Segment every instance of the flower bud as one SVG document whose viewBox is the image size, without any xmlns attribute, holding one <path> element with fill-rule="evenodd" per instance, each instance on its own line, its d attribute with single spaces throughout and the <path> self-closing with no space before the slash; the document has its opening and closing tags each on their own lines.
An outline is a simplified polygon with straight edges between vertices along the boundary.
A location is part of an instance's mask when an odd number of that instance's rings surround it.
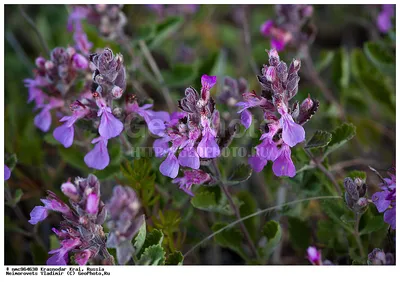
<svg viewBox="0 0 400 282">
<path fill-rule="evenodd" d="M 50 70 L 54 67 L 54 63 L 53 62 L 48 60 L 48 61 L 45 62 L 45 68 L 46 70 Z"/>
<path fill-rule="evenodd" d="M 97 214 L 98 210 L 99 200 L 100 200 L 98 195 L 96 193 L 92 193 L 88 195 L 86 205 L 86 211 L 90 214 Z"/>
<path fill-rule="evenodd" d="M 310 94 L 302 103 L 300 106 L 300 111 L 303 112 L 307 112 L 313 107 L 314 103 L 310 96 Z"/>
<path fill-rule="evenodd" d="M 367 206 L 368 204 L 368 200 L 365 198 L 363 197 L 361 198 L 357 201 L 357 205 L 361 208 L 363 208 Z"/>
<path fill-rule="evenodd" d="M 363 183 L 363 182 L 360 178 L 356 178 L 355 177 L 354 182 L 357 186 L 361 186 Z"/>
<path fill-rule="evenodd" d="M 118 118 L 122 117 L 122 113 L 123 113 L 122 109 L 119 107 L 117 107 L 112 110 L 112 114 L 117 118 Z"/>
<path fill-rule="evenodd" d="M 123 92 L 123 90 L 118 86 L 114 85 L 111 91 L 112 98 L 114 99 L 118 99 L 122 96 Z"/>
<path fill-rule="evenodd" d="M 77 53 L 73 55 L 73 66 L 78 69 L 87 69 L 89 65 L 89 64 L 88 60 L 82 55 Z"/>
<path fill-rule="evenodd" d="M 67 54 L 71 57 L 76 53 L 76 50 L 72 47 L 68 47 L 66 50 Z"/>
<path fill-rule="evenodd" d="M 373 265 L 385 265 L 386 263 L 386 256 L 384 252 L 380 249 L 376 248 L 369 254 L 368 255 L 368 264 Z"/>
<path fill-rule="evenodd" d="M 260 30 L 261 34 L 265 36 L 269 36 L 271 32 L 271 28 L 273 27 L 273 21 L 271 20 L 269 20 L 265 22 L 261 25 Z"/>
<path fill-rule="evenodd" d="M 70 182 L 66 182 L 61 185 L 61 189 L 64 194 L 69 198 L 74 201 L 76 201 L 79 199 L 79 195 L 76 187 Z"/>
<path fill-rule="evenodd" d="M 272 49 L 268 51 L 267 50 L 269 57 L 269 62 L 271 66 L 277 66 L 280 60 L 279 55 L 276 49 Z"/>
<path fill-rule="evenodd" d="M 36 57 L 35 63 L 38 68 L 44 68 L 45 66 L 46 60 L 42 57 L 38 57 L 37 59 Z"/>
<path fill-rule="evenodd" d="M 269 66 L 266 71 L 265 75 L 267 80 L 271 82 L 275 81 L 276 77 L 276 71 L 275 67 L 271 66 Z"/>
</svg>

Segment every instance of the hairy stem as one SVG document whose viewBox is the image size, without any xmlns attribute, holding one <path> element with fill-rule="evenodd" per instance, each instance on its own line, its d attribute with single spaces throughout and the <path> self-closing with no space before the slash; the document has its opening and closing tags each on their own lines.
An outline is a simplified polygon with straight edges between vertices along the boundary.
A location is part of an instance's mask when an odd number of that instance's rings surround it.
<svg viewBox="0 0 400 282">
<path fill-rule="evenodd" d="M 150 66 L 159 83 L 161 86 L 162 93 L 165 101 L 166 101 L 168 108 L 170 112 L 173 112 L 175 107 L 168 89 L 165 85 L 165 82 L 163 77 L 152 55 L 145 42 L 146 41 L 140 40 L 139 43 L 140 48 L 143 54 Z"/>
<path fill-rule="evenodd" d="M 338 196 L 317 196 L 319 197 L 314 197 L 288 202 L 281 205 L 279 205 L 261 210 L 258 211 L 252 214 L 248 215 L 229 224 L 215 232 L 211 234 L 194 246 L 188 251 L 184 254 L 184 257 L 186 257 L 198 247 L 202 245 L 202 244 L 225 230 L 230 228 L 239 223 L 243 222 L 243 221 L 253 217 L 259 215 L 278 209 L 283 207 L 292 205 L 308 201 L 318 200 L 335 199 L 342 199 L 342 197 Z"/>
<path fill-rule="evenodd" d="M 219 184 L 227 198 L 231 207 L 233 210 L 237 219 L 241 220 L 241 218 L 240 213 L 238 208 L 234 202 L 232 196 L 229 191 L 228 189 L 221 179 L 221 177 L 219 169 L 216 163 L 216 159 L 213 159 L 212 164 L 213 167 L 215 172 L 215 175 L 219 182 Z M 255 246 L 246 227 L 243 222 L 243 221 L 240 221 L 239 224 L 241 230 L 247 241 L 252 252 L 254 257 L 258 257 L 258 254 Z"/>
<path fill-rule="evenodd" d="M 355 220 L 354 233 L 353 233 L 357 243 L 358 247 L 360 251 L 360 254 L 362 258 L 365 258 L 365 254 L 363 246 L 361 240 L 359 232 L 359 225 L 361 217 L 361 215 L 360 213 L 356 213 L 355 218 Z"/>
<path fill-rule="evenodd" d="M 22 7 L 22 5 L 19 5 L 19 9 L 21 14 L 23 17 L 29 24 L 31 26 L 38 37 L 42 46 L 43 49 L 46 55 L 49 55 L 50 53 L 49 47 L 41 34 L 33 20 L 28 16 Z"/>
</svg>

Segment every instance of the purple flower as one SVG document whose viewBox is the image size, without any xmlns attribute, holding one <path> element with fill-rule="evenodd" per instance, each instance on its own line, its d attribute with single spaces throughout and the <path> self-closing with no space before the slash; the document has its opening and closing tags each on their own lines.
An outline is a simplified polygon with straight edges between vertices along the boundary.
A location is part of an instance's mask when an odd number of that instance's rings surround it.
<svg viewBox="0 0 400 282">
<path fill-rule="evenodd" d="M 159 169 L 162 174 L 171 178 L 175 178 L 178 174 L 179 170 L 179 162 L 175 155 L 175 152 L 171 150 L 167 157 L 162 164 L 161 164 Z"/>
<path fill-rule="evenodd" d="M 66 148 L 70 147 L 73 143 L 74 135 L 74 124 L 77 120 L 82 118 L 89 113 L 89 109 L 79 101 L 75 101 L 71 106 L 73 112 L 73 116 L 64 116 L 60 121 L 65 123 L 54 130 L 53 134 L 54 138 L 62 144 Z"/>
<path fill-rule="evenodd" d="M 200 185 L 210 181 L 211 180 L 211 176 L 207 173 L 206 173 L 201 170 L 188 170 L 184 171 L 184 176 L 179 178 L 176 178 L 171 182 L 179 184 L 179 188 L 189 195 L 194 196 L 193 192 L 191 190 L 191 186 L 194 185 Z"/>
<path fill-rule="evenodd" d="M 205 74 L 201 76 L 201 83 L 202 87 L 201 92 L 201 97 L 206 103 L 209 99 L 210 95 L 210 89 L 215 85 L 217 81 L 217 77 L 215 76 L 209 76 Z"/>
<path fill-rule="evenodd" d="M 220 154 L 220 149 L 215 139 L 216 138 L 216 134 L 214 130 L 210 128 L 209 124 L 205 124 L 205 128 L 204 128 L 202 133 L 203 137 L 197 147 L 197 151 L 198 155 L 202 158 L 215 158 L 219 156 Z"/>
<path fill-rule="evenodd" d="M 101 116 L 100 126 L 99 127 L 99 131 L 100 135 L 106 139 L 110 139 L 117 136 L 121 133 L 123 129 L 123 125 L 121 121 L 114 117 L 112 113 L 111 108 L 106 106 L 106 102 L 101 98 L 97 100 L 98 108 L 99 106 L 98 116 Z"/>
<path fill-rule="evenodd" d="M 86 205 L 86 211 L 90 214 L 97 214 L 98 212 L 99 201 L 100 201 L 99 197 L 96 193 L 92 193 L 88 195 Z"/>
<path fill-rule="evenodd" d="M 158 139 L 155 140 L 153 144 L 153 147 L 155 154 L 156 157 L 159 158 L 163 156 L 168 152 L 169 146 L 169 141 L 171 140 L 169 136 L 165 136 L 165 137 Z"/>
<path fill-rule="evenodd" d="M 81 242 L 79 238 L 75 238 L 77 239 L 71 239 L 63 240 L 61 243 L 61 247 L 58 249 L 52 250 L 48 253 L 54 255 L 48 259 L 46 263 L 48 265 L 67 265 L 68 256 L 68 252 L 81 244 Z"/>
<path fill-rule="evenodd" d="M 395 5 L 389 4 L 384 4 L 383 6 L 382 4 L 382 9 L 377 18 L 377 25 L 379 30 L 383 33 L 387 33 L 392 27 L 392 23 L 391 20 L 393 16 L 394 18 L 395 12 Z"/>
<path fill-rule="evenodd" d="M 61 186 L 61 190 L 64 194 L 65 195 L 73 201 L 77 201 L 79 198 L 79 194 L 77 189 L 75 185 L 74 185 L 69 181 L 67 182 L 62 184 Z"/>
<path fill-rule="evenodd" d="M 281 115 L 280 122 L 282 129 L 282 138 L 285 143 L 291 147 L 293 147 L 297 144 L 304 141 L 305 139 L 305 133 L 304 128 L 300 125 L 294 122 L 292 116 L 282 109 L 278 110 Z"/>
<path fill-rule="evenodd" d="M 250 111 L 246 109 L 242 111 L 241 116 L 241 122 L 246 129 L 247 129 L 251 126 L 252 120 L 252 115 Z"/>
<path fill-rule="evenodd" d="M 45 205 L 43 206 L 37 206 L 32 210 L 30 214 L 31 218 L 28 222 L 34 225 L 41 221 L 43 221 L 48 216 L 48 212 L 49 210 L 59 212 L 68 217 L 72 216 L 71 215 L 71 211 L 69 207 L 52 192 L 48 190 L 48 195 L 45 199 L 41 199 L 41 202 Z"/>
<path fill-rule="evenodd" d="M 49 104 L 40 106 L 43 108 L 39 114 L 35 116 L 34 121 L 35 126 L 42 130 L 43 132 L 47 132 L 50 128 L 51 122 L 52 120 L 50 110 L 51 110 L 55 108 L 61 107 L 64 105 L 64 101 L 60 99 L 52 98 L 50 98 L 50 100 Z"/>
<path fill-rule="evenodd" d="M 271 33 L 271 28 L 272 28 L 274 24 L 272 20 L 268 20 L 262 24 L 260 28 L 260 30 L 261 34 L 265 36 L 269 36 Z"/>
<path fill-rule="evenodd" d="M 82 266 L 82 265 L 86 265 L 88 261 L 91 257 L 92 256 L 92 252 L 88 249 L 87 249 L 85 250 L 84 250 L 75 254 L 75 260 L 78 264 Z"/>
<path fill-rule="evenodd" d="M 37 206 L 31 211 L 30 215 L 31 219 L 28 222 L 32 224 L 32 225 L 36 225 L 37 223 L 42 221 L 47 218 L 48 214 L 48 210 L 45 207 L 41 206 Z"/>
<path fill-rule="evenodd" d="M 106 167 L 108 166 L 110 159 L 107 148 L 108 140 L 101 136 L 100 137 L 93 139 L 91 143 L 96 144 L 94 148 L 87 154 L 85 155 L 84 160 L 87 166 L 98 170 L 102 170 Z"/>
<path fill-rule="evenodd" d="M 77 53 L 75 53 L 72 58 L 73 62 L 73 66 L 77 69 L 81 69 L 83 70 L 88 68 L 89 64 L 88 60 L 82 55 Z"/>
<path fill-rule="evenodd" d="M 294 177 L 296 173 L 296 170 L 294 165 L 291 159 L 291 150 L 289 146 L 283 143 L 280 150 L 280 154 L 274 162 L 272 167 L 273 171 L 276 176 L 285 176 Z"/>
<path fill-rule="evenodd" d="M 186 146 L 180 153 L 178 159 L 180 165 L 186 167 L 188 167 L 194 169 L 198 169 L 200 166 L 200 161 L 198 153 L 196 151 L 193 146 Z"/>
<path fill-rule="evenodd" d="M 6 181 L 10 178 L 11 174 L 11 172 L 8 166 L 6 165 L 4 165 L 4 180 Z"/>
<path fill-rule="evenodd" d="M 387 174 L 391 177 L 382 179 L 384 182 L 379 185 L 382 191 L 374 193 L 371 198 L 377 209 L 380 213 L 384 212 L 384 221 L 390 225 L 392 229 L 396 229 L 396 178 L 395 174 L 389 173 Z"/>
<path fill-rule="evenodd" d="M 321 251 L 317 250 L 317 248 L 313 246 L 309 246 L 307 250 L 307 257 L 311 264 L 312 263 L 314 265 L 322 265 Z"/>
</svg>

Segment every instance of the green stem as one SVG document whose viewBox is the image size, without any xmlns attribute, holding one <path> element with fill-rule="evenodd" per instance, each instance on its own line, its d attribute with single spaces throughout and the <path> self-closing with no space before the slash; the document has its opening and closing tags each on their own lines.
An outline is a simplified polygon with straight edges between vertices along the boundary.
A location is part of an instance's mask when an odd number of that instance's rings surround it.
<svg viewBox="0 0 400 282">
<path fill-rule="evenodd" d="M 365 258 L 365 254 L 363 246 L 361 240 L 359 232 L 359 225 L 361 217 L 361 215 L 360 213 L 356 213 L 355 217 L 356 217 L 355 221 L 354 232 L 355 233 L 353 233 L 357 243 L 358 247 L 360 251 L 360 254 L 362 258 Z"/>
<path fill-rule="evenodd" d="M 342 197 L 338 196 L 320 196 L 316 197 L 313 197 L 289 202 L 279 205 L 261 210 L 246 216 L 231 223 L 211 234 L 197 244 L 184 254 L 184 258 L 205 242 L 212 238 L 223 231 L 232 227 L 235 225 L 255 216 L 263 214 L 283 207 L 292 205 L 308 201 L 316 200 L 333 199 L 342 199 Z"/>
<path fill-rule="evenodd" d="M 238 208 L 234 202 L 232 197 L 228 189 L 221 179 L 221 175 L 218 167 L 216 163 L 216 159 L 213 159 L 212 163 L 211 163 L 213 168 L 214 168 L 216 178 L 218 179 L 219 183 L 220 186 L 227 198 L 230 205 L 234 212 L 237 219 L 241 220 L 240 212 Z M 254 257 L 258 258 L 258 255 L 257 250 L 243 221 L 239 221 L 240 228 L 247 241 L 252 252 Z"/>
</svg>

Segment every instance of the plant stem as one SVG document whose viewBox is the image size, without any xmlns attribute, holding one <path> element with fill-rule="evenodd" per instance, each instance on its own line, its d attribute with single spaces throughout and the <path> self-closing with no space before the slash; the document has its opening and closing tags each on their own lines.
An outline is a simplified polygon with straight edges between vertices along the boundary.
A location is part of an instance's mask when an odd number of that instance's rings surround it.
<svg viewBox="0 0 400 282">
<path fill-rule="evenodd" d="M 336 99 L 332 92 L 331 91 L 326 85 L 321 78 L 315 68 L 309 51 L 309 47 L 308 46 L 303 49 L 303 51 L 305 65 L 307 69 L 309 77 L 314 84 L 320 89 L 326 100 L 328 100 L 331 104 L 335 105 L 339 112 L 339 116 L 342 121 L 346 121 L 344 110 Z"/>
<path fill-rule="evenodd" d="M 146 41 L 140 40 L 139 43 L 140 48 L 142 52 L 150 66 L 158 81 L 161 86 L 161 88 L 164 99 L 166 102 L 170 112 L 173 112 L 175 107 L 168 89 L 165 85 L 165 82 L 163 77 L 152 55 L 145 42 Z"/>
<path fill-rule="evenodd" d="M 324 173 L 326 177 L 328 177 L 334 186 L 336 190 L 338 195 L 340 195 L 342 194 L 341 189 L 335 178 L 332 173 L 328 170 L 322 165 L 321 161 L 314 157 L 311 152 L 307 149 L 304 149 L 306 153 L 315 164 L 315 165 L 320 171 Z"/>
<path fill-rule="evenodd" d="M 361 240 L 359 232 L 359 225 L 361 217 L 361 215 L 360 213 L 356 213 L 355 218 L 354 235 L 355 238 L 360 251 L 360 254 L 362 258 L 365 258 L 365 254 L 363 246 Z"/>
<path fill-rule="evenodd" d="M 31 26 L 38 37 L 40 41 L 46 55 L 49 55 L 50 53 L 49 47 L 41 34 L 33 20 L 26 14 L 22 7 L 22 5 L 19 5 L 19 9 L 21 14 L 23 17 L 29 24 Z"/>
<path fill-rule="evenodd" d="M 317 196 L 319 197 L 314 197 L 303 199 L 293 201 L 285 203 L 284 204 L 260 210 L 256 212 L 246 216 L 231 223 L 211 234 L 191 248 L 191 249 L 184 254 L 184 258 L 205 242 L 212 238 L 216 235 L 222 232 L 227 229 L 228 229 L 237 224 L 255 216 L 275 210 L 283 207 L 292 205 L 308 201 L 318 200 L 331 199 L 342 199 L 342 197 L 338 196 Z"/>
<path fill-rule="evenodd" d="M 248 18 L 247 16 L 248 10 L 247 6 L 246 5 L 243 9 L 242 14 L 243 32 L 246 49 L 247 55 L 248 56 L 250 65 L 252 69 L 256 76 L 259 74 L 259 70 L 256 63 L 252 52 L 251 39 L 251 34 L 250 34 Z"/>
<path fill-rule="evenodd" d="M 248 242 L 250 248 L 253 254 L 253 256 L 258 258 L 258 254 L 255 246 L 246 227 L 241 219 L 240 213 L 238 208 L 234 202 L 232 196 L 229 191 L 228 189 L 221 179 L 221 175 L 218 167 L 216 163 L 216 159 L 213 159 L 212 163 L 211 163 L 213 168 L 214 168 L 216 178 L 218 179 L 220 186 L 222 189 L 227 198 L 230 205 L 234 212 L 237 219 L 240 220 L 239 224 L 242 232 Z"/>
</svg>

